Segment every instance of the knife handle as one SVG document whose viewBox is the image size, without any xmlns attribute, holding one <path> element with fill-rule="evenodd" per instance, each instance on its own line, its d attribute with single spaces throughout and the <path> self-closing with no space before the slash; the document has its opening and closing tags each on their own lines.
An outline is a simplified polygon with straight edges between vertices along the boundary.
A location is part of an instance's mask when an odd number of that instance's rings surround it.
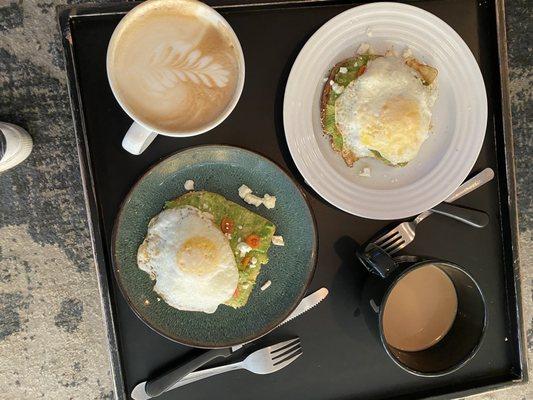
<svg viewBox="0 0 533 400">
<path fill-rule="evenodd" d="M 231 348 L 223 348 L 221 349 L 214 349 L 205 352 L 199 356 L 194 358 L 174 369 L 154 379 L 147 381 L 145 387 L 146 394 L 152 397 L 158 396 L 166 391 L 185 376 L 191 372 L 196 370 L 211 360 L 221 357 L 226 358 L 232 354 Z"/>
</svg>

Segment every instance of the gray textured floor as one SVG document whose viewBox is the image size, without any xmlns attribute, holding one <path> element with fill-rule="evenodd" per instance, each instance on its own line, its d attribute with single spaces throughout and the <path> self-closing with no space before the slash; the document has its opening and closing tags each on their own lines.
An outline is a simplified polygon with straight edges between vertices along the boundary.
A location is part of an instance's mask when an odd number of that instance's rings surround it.
<svg viewBox="0 0 533 400">
<path fill-rule="evenodd" d="M 15 2 L 0 0 L 0 120 L 18 123 L 31 133 L 35 142 L 34 152 L 24 164 L 0 176 L 0 388 L 0 399 L 112 399 L 107 352 L 87 228 L 59 37 L 55 21 L 55 6 L 64 1 L 48 0 L 20 0 Z M 533 350 L 532 291 L 533 274 L 532 205 L 533 180 L 529 172 L 533 156 L 531 150 L 532 107 L 531 28 L 532 12 L 527 0 L 509 0 L 507 5 L 511 76 L 511 90 L 520 212 L 520 236 L 528 348 L 531 356 Z M 532 386 L 521 386 L 511 390 L 480 396 L 486 399 L 520 399 L 533 398 Z"/>
</svg>

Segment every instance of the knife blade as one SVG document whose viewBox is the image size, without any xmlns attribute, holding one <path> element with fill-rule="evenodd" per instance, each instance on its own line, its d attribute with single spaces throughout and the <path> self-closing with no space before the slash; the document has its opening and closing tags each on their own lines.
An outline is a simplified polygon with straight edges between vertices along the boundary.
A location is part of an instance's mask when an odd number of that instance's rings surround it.
<svg viewBox="0 0 533 400">
<path fill-rule="evenodd" d="M 273 330 L 299 316 L 309 310 L 313 308 L 326 298 L 329 292 L 327 288 L 321 288 L 304 298 L 287 318 L 277 325 Z M 148 394 L 146 388 L 147 380 L 136 385 L 132 391 L 131 396 L 134 400 L 147 400 L 156 396 Z M 195 377 L 201 377 L 200 371 L 193 371 L 184 376 L 182 379 L 188 379 L 196 380 Z M 238 345 L 232 347 L 228 355 L 232 354 L 240 349 L 244 346 L 258 339 L 259 338 L 254 339 L 254 340 Z M 163 392 L 174 389 L 174 385 L 172 385 Z M 181 379 L 174 384 L 176 385 Z"/>
<path fill-rule="evenodd" d="M 278 325 L 275 329 L 297 317 L 313 308 L 326 298 L 329 292 L 327 288 L 324 287 L 305 297 L 288 317 Z"/>
<path fill-rule="evenodd" d="M 329 292 L 327 288 L 322 288 L 305 297 L 298 305 L 289 316 L 274 328 L 273 327 L 272 331 L 284 324 L 299 316 L 317 305 L 326 298 Z M 238 350 L 244 346 L 260 338 L 259 337 L 247 342 L 231 347 L 233 353 Z"/>
</svg>

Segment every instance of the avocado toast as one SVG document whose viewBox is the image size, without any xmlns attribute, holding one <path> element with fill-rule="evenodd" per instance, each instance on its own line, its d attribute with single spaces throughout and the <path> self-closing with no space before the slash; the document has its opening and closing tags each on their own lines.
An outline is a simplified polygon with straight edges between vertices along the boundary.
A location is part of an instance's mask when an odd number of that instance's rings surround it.
<svg viewBox="0 0 533 400">
<path fill-rule="evenodd" d="M 340 130 L 337 112 L 339 106 L 337 102 L 347 87 L 350 92 L 356 82 L 367 71 L 367 66 L 371 68 L 380 61 L 369 64 L 372 60 L 381 59 L 379 61 L 387 59 L 380 55 L 371 54 L 367 52 L 347 59 L 335 65 L 332 69 L 323 90 L 320 104 L 321 110 L 321 122 L 324 133 L 329 136 L 333 150 L 340 153 L 347 165 L 351 167 L 359 157 L 374 157 L 389 165 L 396 166 L 404 166 L 408 162 L 392 162 L 378 151 L 376 147 L 368 146 L 362 154 L 356 154 L 351 146 L 346 143 L 346 138 Z M 409 67 L 418 77 L 418 83 L 428 87 L 435 80 L 437 73 L 436 69 L 421 63 L 412 57 L 402 59 L 400 66 L 404 64 L 403 68 Z M 361 102 L 365 104 L 363 99 L 356 97 L 351 102 Z M 341 107 L 341 111 L 347 109 Z M 342 97 L 341 102 L 346 98 Z"/>
<path fill-rule="evenodd" d="M 238 286 L 232 298 L 224 304 L 234 308 L 238 308 L 246 305 L 262 266 L 268 262 L 268 251 L 271 245 L 271 241 L 276 228 L 272 222 L 225 198 L 219 194 L 205 191 L 193 191 L 185 194 L 165 204 L 165 209 L 186 206 L 191 206 L 212 215 L 214 223 L 219 226 L 228 239 L 236 261 L 239 272 Z M 241 249 L 250 249 L 243 252 Z"/>
<path fill-rule="evenodd" d="M 321 122 L 324 133 L 330 136 L 331 146 L 335 151 L 340 153 L 347 165 L 351 167 L 357 159 L 355 155 L 344 143 L 343 137 L 336 124 L 335 117 L 335 103 L 340 94 L 340 88 L 344 89 L 349 84 L 363 74 L 369 61 L 377 57 L 376 55 L 364 54 L 347 59 L 336 64 L 332 69 L 323 90 L 321 101 Z M 346 69 L 346 72 L 341 73 L 341 68 Z"/>
</svg>

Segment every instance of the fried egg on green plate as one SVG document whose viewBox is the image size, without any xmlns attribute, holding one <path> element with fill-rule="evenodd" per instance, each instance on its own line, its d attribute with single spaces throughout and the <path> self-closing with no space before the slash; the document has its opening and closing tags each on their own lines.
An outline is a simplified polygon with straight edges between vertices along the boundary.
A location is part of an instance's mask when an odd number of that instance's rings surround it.
<svg viewBox="0 0 533 400">
<path fill-rule="evenodd" d="M 225 304 L 236 308 L 244 306 L 254 286 L 262 264 L 268 261 L 267 252 L 276 227 L 264 218 L 215 193 L 200 191 L 188 193 L 166 204 L 165 209 L 150 221 L 146 238 L 139 247 L 137 255 L 137 265 L 155 280 L 154 290 L 169 305 L 180 310 L 214 313 L 220 304 Z"/>
<path fill-rule="evenodd" d="M 417 155 L 424 141 L 428 138 L 431 127 L 432 108 L 436 98 L 436 78 L 437 72 L 434 68 L 420 63 L 414 58 L 402 58 L 391 55 L 381 56 L 370 54 L 362 54 L 339 63 L 332 70 L 323 92 L 321 116 L 324 132 L 330 136 L 333 149 L 339 152 L 350 167 L 361 157 L 373 157 L 393 166 L 402 166 L 413 160 Z"/>
</svg>

